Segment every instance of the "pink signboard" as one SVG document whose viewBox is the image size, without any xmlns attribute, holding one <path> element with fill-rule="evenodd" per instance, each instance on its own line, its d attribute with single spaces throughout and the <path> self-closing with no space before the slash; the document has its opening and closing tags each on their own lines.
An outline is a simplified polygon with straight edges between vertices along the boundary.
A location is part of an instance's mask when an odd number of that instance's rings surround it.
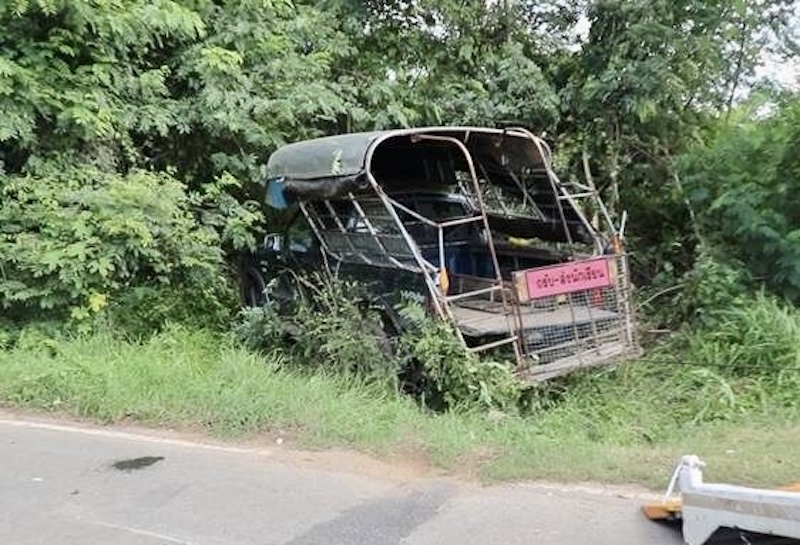
<svg viewBox="0 0 800 545">
<path fill-rule="evenodd" d="M 612 284 L 612 281 L 608 258 L 603 257 L 528 270 L 523 272 L 528 293 L 530 299 L 540 298 L 579 291 L 606 287 Z"/>
</svg>

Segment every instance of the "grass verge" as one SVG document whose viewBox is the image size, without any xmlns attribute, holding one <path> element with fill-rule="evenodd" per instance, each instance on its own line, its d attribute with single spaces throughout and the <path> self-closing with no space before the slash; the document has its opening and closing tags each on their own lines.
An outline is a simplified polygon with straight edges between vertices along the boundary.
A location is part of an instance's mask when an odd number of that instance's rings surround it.
<svg viewBox="0 0 800 545">
<path fill-rule="evenodd" d="M 336 376 L 287 370 L 279 353 L 266 358 L 234 346 L 226 339 L 200 332 L 172 329 L 142 344 L 126 342 L 108 334 L 56 342 L 31 339 L 12 350 L 0 351 L 0 404 L 11 407 L 48 409 L 109 422 L 131 420 L 149 425 L 204 429 L 220 437 L 276 431 L 296 438 L 298 445 L 305 448 L 346 447 L 382 456 L 412 451 L 444 469 L 494 479 L 537 479 L 639 483 L 656 488 L 664 486 L 680 454 L 696 453 L 708 461 L 708 479 L 767 486 L 800 480 L 800 418 L 793 406 L 775 406 L 766 398 L 760 406 L 747 406 L 736 418 L 699 418 L 691 411 L 714 410 L 718 393 L 705 383 L 693 391 L 680 390 L 677 378 L 684 370 L 644 365 L 589 378 L 578 379 L 525 417 L 470 413 L 429 414 L 412 402 L 379 388 Z M 709 395 L 707 402 L 684 403 L 690 395 Z"/>
</svg>

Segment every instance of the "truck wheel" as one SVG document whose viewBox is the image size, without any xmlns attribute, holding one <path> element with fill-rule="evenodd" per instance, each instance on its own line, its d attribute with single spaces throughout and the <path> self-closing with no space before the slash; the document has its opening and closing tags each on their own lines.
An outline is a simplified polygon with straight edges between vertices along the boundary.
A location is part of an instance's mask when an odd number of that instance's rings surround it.
<svg viewBox="0 0 800 545">
<path fill-rule="evenodd" d="M 241 274 L 240 285 L 242 302 L 247 307 L 259 307 L 264 305 L 267 299 L 265 294 L 266 286 L 265 280 L 261 272 L 256 268 L 251 266 L 245 268 Z"/>
</svg>

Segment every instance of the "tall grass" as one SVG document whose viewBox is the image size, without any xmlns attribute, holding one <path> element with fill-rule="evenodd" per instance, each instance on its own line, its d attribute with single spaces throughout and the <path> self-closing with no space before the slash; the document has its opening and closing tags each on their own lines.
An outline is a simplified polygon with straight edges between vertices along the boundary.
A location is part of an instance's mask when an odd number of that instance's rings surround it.
<svg viewBox="0 0 800 545">
<path fill-rule="evenodd" d="M 298 370 L 280 353 L 257 354 L 235 345 L 228 337 L 173 327 L 139 344 L 105 333 L 57 341 L 38 335 L 23 335 L 13 349 L 0 350 L 0 404 L 59 411 L 109 422 L 132 420 L 147 424 L 203 428 L 220 435 L 276 433 L 292 436 L 304 447 L 350 447 L 382 455 L 412 450 L 437 465 L 499 478 L 527 477 L 576 480 L 635 481 L 658 486 L 667 478 L 672 464 L 681 454 L 692 452 L 707 458 L 714 478 L 765 485 L 777 484 L 800 476 L 800 375 L 798 368 L 800 318 L 796 312 L 768 299 L 756 299 L 752 305 L 732 310 L 717 329 L 686 333 L 633 364 L 553 382 L 529 392 L 524 416 L 474 412 L 430 413 L 386 387 L 319 370 Z"/>
<path fill-rule="evenodd" d="M 178 425 L 198 425 L 218 433 L 256 432 L 273 430 L 303 432 L 323 440 L 333 436 L 344 441 L 357 441 L 360 436 L 368 435 L 380 443 L 388 420 L 416 413 L 413 404 L 389 395 L 386 391 L 337 376 L 320 373 L 306 374 L 289 370 L 281 354 L 275 353 L 265 357 L 234 346 L 224 337 L 200 331 L 172 329 L 155 336 L 145 343 L 131 343 L 108 333 L 51 343 L 27 342 L 10 351 L 0 353 L 0 400 L 9 405 L 61 410 L 110 422 L 129 419 L 151 424 Z M 396 414 L 387 416 L 387 401 Z"/>
<path fill-rule="evenodd" d="M 571 430 L 581 430 L 592 438 L 611 439 L 619 444 L 650 443 L 675 438 L 698 426 L 721 421 L 740 422 L 777 415 L 800 419 L 800 312 L 768 297 L 758 296 L 745 305 L 727 310 L 719 316 L 718 325 L 711 329 L 688 330 L 652 351 L 640 361 L 630 365 L 573 378 L 543 391 L 539 400 L 545 399 L 546 417 L 571 420 Z"/>
</svg>

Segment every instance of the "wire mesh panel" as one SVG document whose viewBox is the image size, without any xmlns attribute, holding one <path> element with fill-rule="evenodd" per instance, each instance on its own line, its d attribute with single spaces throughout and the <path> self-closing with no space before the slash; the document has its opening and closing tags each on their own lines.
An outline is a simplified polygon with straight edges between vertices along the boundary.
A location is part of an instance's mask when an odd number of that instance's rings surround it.
<svg viewBox="0 0 800 545">
<path fill-rule="evenodd" d="M 557 375 L 577 368 L 592 366 L 624 355 L 636 349 L 632 325 L 632 307 L 629 300 L 629 286 L 626 255 L 601 257 L 517 272 L 514 276 L 520 311 L 524 352 L 536 363 L 545 365 L 531 367 L 531 375 Z"/>
<path fill-rule="evenodd" d="M 318 236 L 327 251 L 335 258 L 345 262 L 367 264 L 377 266 L 408 268 L 415 268 L 414 256 L 408 242 L 382 202 L 367 198 L 357 199 L 352 198 L 335 201 L 308 202 L 304 208 L 308 220 L 315 228 Z"/>
</svg>

